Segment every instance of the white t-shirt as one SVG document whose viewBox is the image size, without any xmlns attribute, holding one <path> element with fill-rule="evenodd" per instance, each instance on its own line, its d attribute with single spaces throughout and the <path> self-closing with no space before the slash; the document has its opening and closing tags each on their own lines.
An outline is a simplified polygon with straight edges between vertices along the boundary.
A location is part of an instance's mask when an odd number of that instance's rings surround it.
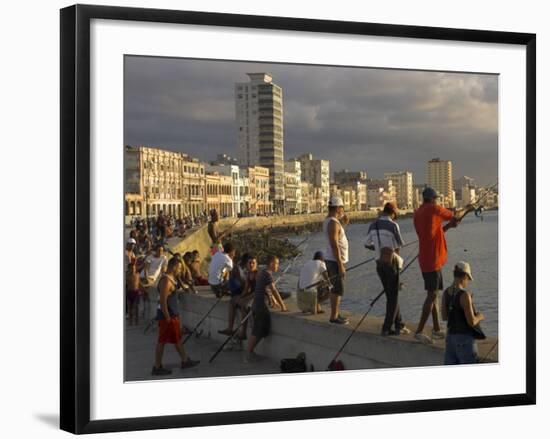
<svg viewBox="0 0 550 439">
<path fill-rule="evenodd" d="M 214 254 L 210 263 L 208 277 L 208 281 L 210 285 L 220 285 L 224 280 L 224 276 L 227 269 L 229 271 L 233 269 L 233 262 L 231 258 L 226 254 L 220 251 L 219 251 Z"/>
<path fill-rule="evenodd" d="M 166 256 L 164 255 L 157 257 L 153 255 L 149 255 L 145 261 L 146 266 L 148 266 L 147 273 L 148 274 L 147 279 L 150 284 L 154 284 L 159 278 L 162 271 L 163 267 L 167 265 L 168 260 Z"/>
<path fill-rule="evenodd" d="M 303 265 L 300 272 L 300 276 L 298 286 L 298 288 L 302 289 L 318 282 L 324 280 L 322 274 L 327 270 L 325 262 L 318 260 L 310 260 Z M 313 287 L 311 289 L 315 289 L 318 287 Z"/>
</svg>

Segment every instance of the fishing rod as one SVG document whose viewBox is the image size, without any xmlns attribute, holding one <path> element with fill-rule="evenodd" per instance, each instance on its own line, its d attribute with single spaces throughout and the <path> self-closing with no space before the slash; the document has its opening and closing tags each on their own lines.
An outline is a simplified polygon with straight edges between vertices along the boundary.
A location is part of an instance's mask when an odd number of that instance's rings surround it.
<svg viewBox="0 0 550 439">
<path fill-rule="evenodd" d="M 236 329 L 230 334 L 209 360 L 209 363 L 212 363 L 213 361 L 230 341 L 232 340 L 239 331 L 242 326 L 249 320 L 252 315 L 252 310 L 250 309 L 247 314 L 240 322 Z M 300 254 L 297 254 L 293 259 L 287 266 L 280 275 L 274 282 L 275 285 L 280 281 L 297 259 Z M 300 245 L 306 242 L 314 234 L 311 234 L 302 241 L 301 241 Z"/>
<path fill-rule="evenodd" d="M 498 186 L 498 180 L 497 182 L 487 188 L 486 189 L 485 194 L 478 200 L 477 200 L 473 203 L 472 204 L 473 206 L 477 204 L 479 205 L 477 208 L 473 209 L 475 216 L 480 219 L 483 220 L 483 216 L 484 207 L 482 204 L 482 200 L 484 200 L 491 194 L 493 189 L 497 186 Z M 464 213 L 463 217 L 466 215 Z"/>
<path fill-rule="evenodd" d="M 181 344 L 185 344 L 197 331 L 197 330 L 223 298 L 224 294 L 221 294 L 215 302 L 208 311 L 201 319 L 193 329 L 188 333 L 186 337 Z M 285 270 L 281 276 L 274 282 L 277 283 L 284 274 L 289 269 L 291 265 L 297 258 L 302 253 L 298 253 L 293 260 Z M 296 247 L 302 246 L 301 245 L 306 242 L 310 238 L 308 237 L 296 245 Z"/>
<path fill-rule="evenodd" d="M 491 348 L 483 358 L 483 359 L 478 362 L 483 363 L 484 363 L 492 352 L 496 347 L 498 344 L 498 338 Z"/>
<path fill-rule="evenodd" d="M 239 216 L 235 222 L 231 225 L 226 230 L 221 233 L 222 238 L 223 237 L 230 233 L 231 231 L 239 222 L 245 216 Z M 258 193 L 256 197 L 256 201 L 248 208 L 250 209 L 254 208 L 261 199 L 261 194 Z"/>
<path fill-rule="evenodd" d="M 352 266 L 346 269 L 346 273 L 358 268 L 377 259 L 376 256 L 367 259 Z M 314 283 L 303 288 L 305 290 L 316 287 L 326 282 L 326 279 L 324 279 Z M 410 246 L 418 243 L 418 239 L 402 246 L 401 248 L 406 248 Z M 327 280 L 331 281 L 337 279 L 343 275 L 339 273 L 332 276 Z"/>
<path fill-rule="evenodd" d="M 330 367 L 342 352 L 357 330 L 361 325 L 375 304 L 382 296 L 386 290 L 384 288 L 371 302 L 368 309 L 363 315 L 349 336 L 347 337 L 345 342 L 332 359 L 326 369 L 330 371 Z M 415 257 L 411 259 L 407 265 L 399 273 L 400 275 L 405 272 L 418 257 L 421 253 L 417 253 Z M 460 221 L 471 211 L 467 209 L 462 215 L 459 220 Z M 488 195 L 490 189 L 494 188 L 498 183 L 496 183 L 488 189 L 486 195 Z M 496 345 L 495 343 L 485 358 L 489 355 Z M 481 199 L 474 204 L 480 203 Z M 413 244 L 412 242 L 407 245 Z M 415 243 L 419 241 L 415 241 Z"/>
<path fill-rule="evenodd" d="M 386 289 L 383 289 L 370 303 L 369 307 L 352 331 L 338 351 L 329 363 L 326 370 L 329 371 L 331 366 L 339 356 L 359 327 L 372 309 L 375 304 L 384 293 Z M 413 258 L 412 258 L 404 268 L 400 272 L 400 274 L 404 273 L 418 257 L 420 255 L 418 254 Z"/>
</svg>

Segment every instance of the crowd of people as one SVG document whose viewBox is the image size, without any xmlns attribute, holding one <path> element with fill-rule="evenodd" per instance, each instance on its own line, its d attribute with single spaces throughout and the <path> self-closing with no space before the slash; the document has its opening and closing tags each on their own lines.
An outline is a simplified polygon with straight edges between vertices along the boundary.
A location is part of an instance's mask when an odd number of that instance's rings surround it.
<svg viewBox="0 0 550 439">
<path fill-rule="evenodd" d="M 195 293 L 197 285 L 208 285 L 208 281 L 201 269 L 201 256 L 197 250 L 189 251 L 182 255 L 178 253 L 167 255 L 166 239 L 172 235 L 172 224 L 179 225 L 169 216 L 164 216 L 161 211 L 158 217 L 145 220 L 137 219 L 132 222 L 132 227 L 126 242 L 124 255 L 126 292 L 126 309 L 128 325 L 133 326 L 139 325 L 141 316 L 145 325 L 150 326 L 154 321 L 158 321 L 158 340 L 155 352 L 155 359 L 152 375 L 165 375 L 172 372 L 162 366 L 162 358 L 165 344 L 173 344 L 181 358 L 181 368 L 195 367 L 199 362 L 189 359 L 181 342 L 182 326 L 179 317 L 176 292 L 181 291 Z M 183 223 L 193 227 L 183 218 Z"/>
<path fill-rule="evenodd" d="M 151 216 L 144 218 L 137 216 L 132 218 L 130 225 L 132 229 L 146 230 L 147 234 L 155 239 L 163 241 L 171 237 L 178 237 L 182 238 L 186 236 L 189 230 L 195 227 L 199 227 L 208 222 L 208 215 L 206 210 L 199 215 L 194 216 L 190 215 L 186 215 L 178 219 L 172 215 L 165 215 L 161 210 L 157 216 Z"/>
<path fill-rule="evenodd" d="M 164 252 L 163 244 L 166 233 L 157 217 L 155 239 L 149 239 L 148 228 L 138 222 L 128 238 L 125 254 L 126 259 L 127 307 L 129 324 L 138 324 L 139 302 L 143 301 L 142 312 L 147 322 L 153 319 L 158 320 L 158 338 L 152 375 L 164 375 L 172 372 L 161 365 L 165 344 L 173 344 L 181 359 L 181 368 L 194 367 L 198 362 L 190 359 L 181 343 L 182 328 L 177 305 L 176 290 L 195 292 L 196 285 L 208 285 L 216 298 L 229 297 L 227 327 L 217 332 L 240 341 L 248 340 L 243 361 L 252 362 L 260 359 L 255 350 L 260 340 L 270 334 L 272 311 L 289 312 L 285 300 L 291 295 L 279 292 L 275 275 L 279 270 L 279 259 L 277 255 L 270 255 L 261 269 L 254 254 L 240 252 L 236 243 L 225 241 L 231 230 L 220 231 L 218 213 L 213 209 L 209 214 L 208 233 L 211 240 L 211 259 L 206 277 L 201 271 L 201 259 L 197 251 L 172 255 L 169 260 Z M 469 204 L 465 209 L 449 210 L 439 205 L 436 191 L 427 187 L 423 192 L 423 204 L 415 211 L 413 220 L 419 247 L 418 259 L 426 295 L 414 336 L 419 342 L 430 344 L 436 339 L 446 338 L 444 362 L 448 364 L 463 364 L 477 362 L 476 339 L 483 337 L 479 324 L 485 317 L 475 309 L 472 296 L 468 288 L 473 279 L 470 263 L 463 261 L 456 261 L 453 272 L 454 280 L 441 297 L 441 318 L 447 321 L 447 331 L 441 328 L 438 294 L 444 288 L 442 270 L 447 261 L 447 249 L 445 231 L 458 225 L 463 217 L 475 208 Z M 315 251 L 312 259 L 302 265 L 297 286 L 297 304 L 303 313 L 320 314 L 325 312 L 321 305 L 328 300 L 330 309 L 328 323 L 336 325 L 346 325 L 350 321 L 340 313 L 341 300 L 346 290 L 346 267 L 349 257 L 349 244 L 346 234 L 348 221 L 341 198 L 334 196 L 329 199 L 328 213 L 323 223 L 323 232 L 326 242 L 325 249 Z M 364 247 L 374 252 L 377 272 L 386 298 L 385 316 L 381 328 L 381 336 L 398 336 L 412 332 L 404 325 L 399 306 L 400 276 L 405 264 L 399 250 L 405 245 L 397 220 L 399 212 L 395 203 L 389 202 L 384 207 L 379 218 L 368 225 Z M 425 334 L 425 325 L 431 315 L 433 324 L 431 334 Z M 252 322 L 249 338 L 247 333 L 250 317 Z"/>
</svg>

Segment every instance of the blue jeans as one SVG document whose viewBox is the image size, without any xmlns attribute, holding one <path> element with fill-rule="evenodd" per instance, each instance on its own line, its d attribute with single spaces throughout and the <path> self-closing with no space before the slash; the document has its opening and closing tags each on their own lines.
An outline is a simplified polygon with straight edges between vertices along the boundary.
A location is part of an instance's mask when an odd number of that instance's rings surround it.
<svg viewBox="0 0 550 439">
<path fill-rule="evenodd" d="M 474 337 L 472 335 L 462 334 L 447 334 L 446 338 L 446 342 L 444 363 L 445 365 L 468 364 L 474 364 L 478 362 L 477 347 Z"/>
</svg>

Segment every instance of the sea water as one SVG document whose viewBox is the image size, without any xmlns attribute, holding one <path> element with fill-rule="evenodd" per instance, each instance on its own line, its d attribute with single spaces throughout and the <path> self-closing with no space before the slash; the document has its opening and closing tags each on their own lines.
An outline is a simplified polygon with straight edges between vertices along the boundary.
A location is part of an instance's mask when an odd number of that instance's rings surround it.
<svg viewBox="0 0 550 439">
<path fill-rule="evenodd" d="M 470 263 L 474 280 L 468 288 L 473 295 L 475 307 L 486 316 L 482 327 L 488 336 L 498 336 L 498 211 L 491 211 L 483 213 L 483 220 L 470 213 L 457 228 L 451 229 L 446 233 L 448 252 L 448 261 L 443 270 L 444 288 L 452 282 L 452 272 L 454 264 L 459 261 L 466 261 Z M 346 287 L 341 306 L 342 310 L 363 314 L 368 309 L 370 302 L 383 289 L 376 273 L 375 263 L 371 262 L 347 273 Z M 415 330 L 426 295 L 418 262 L 416 260 L 401 277 L 403 288 L 400 292 L 399 303 L 403 318 L 411 330 Z M 325 250 L 327 243 L 322 231 L 313 234 L 300 248 L 302 255 L 298 257 L 278 284 L 281 290 L 295 292 L 300 268 L 307 260 L 311 259 L 316 250 Z M 368 228 L 369 224 L 351 224 L 346 227 L 346 232 L 349 242 L 349 262 L 346 266 L 350 267 L 374 256 L 373 252 L 364 248 Z M 411 217 L 397 220 L 405 243 L 417 241 Z M 406 265 L 418 252 L 418 245 L 414 244 L 402 250 Z M 383 295 L 374 306 L 371 314 L 381 316 L 385 313 L 385 299 Z M 305 236 L 288 236 L 292 242 L 297 243 L 303 240 Z M 291 261 L 283 261 L 280 270 L 284 270 Z M 328 310 L 329 306 L 328 301 L 323 307 Z M 432 325 L 431 316 L 427 324 Z"/>
</svg>

